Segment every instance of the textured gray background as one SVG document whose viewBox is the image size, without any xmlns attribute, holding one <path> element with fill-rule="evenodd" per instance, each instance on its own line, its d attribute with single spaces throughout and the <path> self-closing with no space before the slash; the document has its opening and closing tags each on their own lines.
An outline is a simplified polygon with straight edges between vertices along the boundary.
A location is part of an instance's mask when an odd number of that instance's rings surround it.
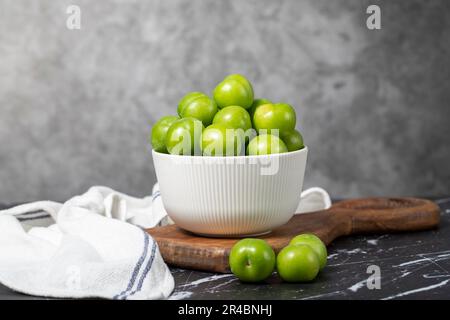
<svg viewBox="0 0 450 320">
<path fill-rule="evenodd" d="M 152 123 L 161 116 L 175 113 L 177 101 L 188 91 L 196 90 L 209 92 L 226 74 L 240 72 L 253 82 L 257 96 L 292 103 L 297 109 L 299 126 L 311 151 L 305 184 L 324 186 L 335 197 L 374 195 L 421 195 L 440 196 L 450 194 L 450 127 L 449 123 L 450 81 L 450 1 L 362 1 L 358 0 L 302 1 L 183 0 L 169 1 L 88 1 L 0 0 L 0 203 L 41 199 L 63 200 L 96 184 L 107 185 L 137 196 L 148 194 L 156 180 L 147 139 Z M 365 25 L 367 4 L 380 3 L 382 11 L 382 31 L 368 31 Z M 82 30 L 72 32 L 65 27 L 67 4 L 80 4 L 82 11 Z"/>
</svg>

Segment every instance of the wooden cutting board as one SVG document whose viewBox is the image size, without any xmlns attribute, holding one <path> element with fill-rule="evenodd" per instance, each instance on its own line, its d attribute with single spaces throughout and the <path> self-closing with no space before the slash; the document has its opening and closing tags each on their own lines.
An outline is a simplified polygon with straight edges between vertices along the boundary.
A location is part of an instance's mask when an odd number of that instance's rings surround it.
<svg viewBox="0 0 450 320">
<path fill-rule="evenodd" d="M 366 233 L 384 233 L 430 229 L 438 226 L 440 219 L 440 209 L 436 204 L 428 200 L 413 198 L 368 198 L 342 201 L 335 204 L 329 209 L 312 213 L 295 215 L 288 223 L 276 229 L 272 233 L 258 237 L 267 241 L 273 248 L 277 252 L 287 245 L 293 236 L 303 233 L 314 233 L 324 241 L 327 245 L 338 237 Z M 231 248 L 240 239 L 236 238 L 210 238 L 198 236 L 182 230 L 175 225 L 152 228 L 147 230 L 159 244 L 160 251 L 166 263 L 177 267 L 225 273 L 229 271 L 228 256 Z"/>
</svg>

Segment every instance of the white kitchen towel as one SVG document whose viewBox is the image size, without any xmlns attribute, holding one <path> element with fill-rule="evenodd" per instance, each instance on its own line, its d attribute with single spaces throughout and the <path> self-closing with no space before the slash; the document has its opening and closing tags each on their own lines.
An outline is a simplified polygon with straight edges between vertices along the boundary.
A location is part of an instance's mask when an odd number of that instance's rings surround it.
<svg viewBox="0 0 450 320">
<path fill-rule="evenodd" d="M 11 209 L 0 211 L 0 283 L 14 290 L 27 294 L 49 297 L 72 298 L 96 297 L 114 299 L 164 299 L 170 295 L 174 287 L 174 280 L 169 269 L 162 259 L 157 244 L 141 227 L 149 227 L 164 223 L 166 213 L 152 209 L 155 202 L 160 200 L 159 194 L 141 199 L 134 198 L 104 187 L 93 187 L 84 194 L 73 198 L 63 204 L 47 201 L 42 201 L 18 206 Z"/>
<path fill-rule="evenodd" d="M 17 206 L 6 210 L 0 210 L 0 283 L 12 289 L 22 293 L 47 297 L 72 298 L 80 298 L 95 297 L 113 299 L 164 299 L 170 295 L 174 287 L 174 280 L 158 249 L 156 242 L 142 229 L 172 223 L 164 208 L 157 183 L 153 189 L 152 197 L 135 198 L 105 187 L 98 186 L 90 188 L 85 194 L 72 198 L 63 204 L 50 201 L 40 201 Z M 298 212 L 322 210 L 328 208 L 331 204 L 328 192 L 319 188 L 313 188 L 302 192 Z"/>
</svg>

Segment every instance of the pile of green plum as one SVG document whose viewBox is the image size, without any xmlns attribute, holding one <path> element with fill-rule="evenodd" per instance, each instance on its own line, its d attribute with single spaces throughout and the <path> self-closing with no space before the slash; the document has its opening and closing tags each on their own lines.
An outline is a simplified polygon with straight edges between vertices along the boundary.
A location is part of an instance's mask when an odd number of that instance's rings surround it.
<svg viewBox="0 0 450 320">
<path fill-rule="evenodd" d="M 243 75 L 233 74 L 228 76 L 214 88 L 212 98 L 201 92 L 192 92 L 185 95 L 179 102 L 177 112 L 179 116 L 165 116 L 158 120 L 152 128 L 151 141 L 154 150 L 161 153 L 168 153 L 176 155 L 232 156 L 243 155 L 260 155 L 290 152 L 304 148 L 303 137 L 295 128 L 296 122 L 296 114 L 294 108 L 286 103 L 273 103 L 266 99 L 254 99 L 254 93 L 252 85 Z"/>
<path fill-rule="evenodd" d="M 276 255 L 271 246 L 265 241 L 261 239 L 255 239 L 249 238 L 238 241 L 232 248 L 230 252 L 229 259 L 230 268 L 234 275 L 244 282 L 259 282 L 271 276 L 275 268 L 282 280 L 289 282 L 306 282 L 314 280 L 318 274 L 325 266 L 327 262 L 327 250 L 325 244 L 315 234 L 301 234 L 294 237 L 286 247 L 285 247 Z"/>
</svg>

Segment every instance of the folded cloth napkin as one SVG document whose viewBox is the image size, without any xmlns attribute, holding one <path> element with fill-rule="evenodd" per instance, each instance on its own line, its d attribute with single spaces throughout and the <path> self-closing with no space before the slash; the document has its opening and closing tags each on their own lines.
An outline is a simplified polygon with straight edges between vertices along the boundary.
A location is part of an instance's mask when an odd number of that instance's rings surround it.
<svg viewBox="0 0 450 320">
<path fill-rule="evenodd" d="M 114 299 L 164 299 L 170 295 L 174 287 L 174 280 L 169 269 L 161 257 L 157 243 L 142 229 L 172 223 L 164 208 L 157 183 L 152 195 L 141 199 L 132 197 L 105 187 L 98 186 L 90 188 L 86 193 L 72 198 L 63 204 L 50 201 L 40 201 L 22 205 L 0 211 L 0 283 L 14 290 L 22 293 L 47 297 L 70 298 L 85 298 L 92 297 Z M 298 212 L 314 211 L 328 208 L 332 202 L 324 189 L 312 188 L 302 193 Z"/>
</svg>

